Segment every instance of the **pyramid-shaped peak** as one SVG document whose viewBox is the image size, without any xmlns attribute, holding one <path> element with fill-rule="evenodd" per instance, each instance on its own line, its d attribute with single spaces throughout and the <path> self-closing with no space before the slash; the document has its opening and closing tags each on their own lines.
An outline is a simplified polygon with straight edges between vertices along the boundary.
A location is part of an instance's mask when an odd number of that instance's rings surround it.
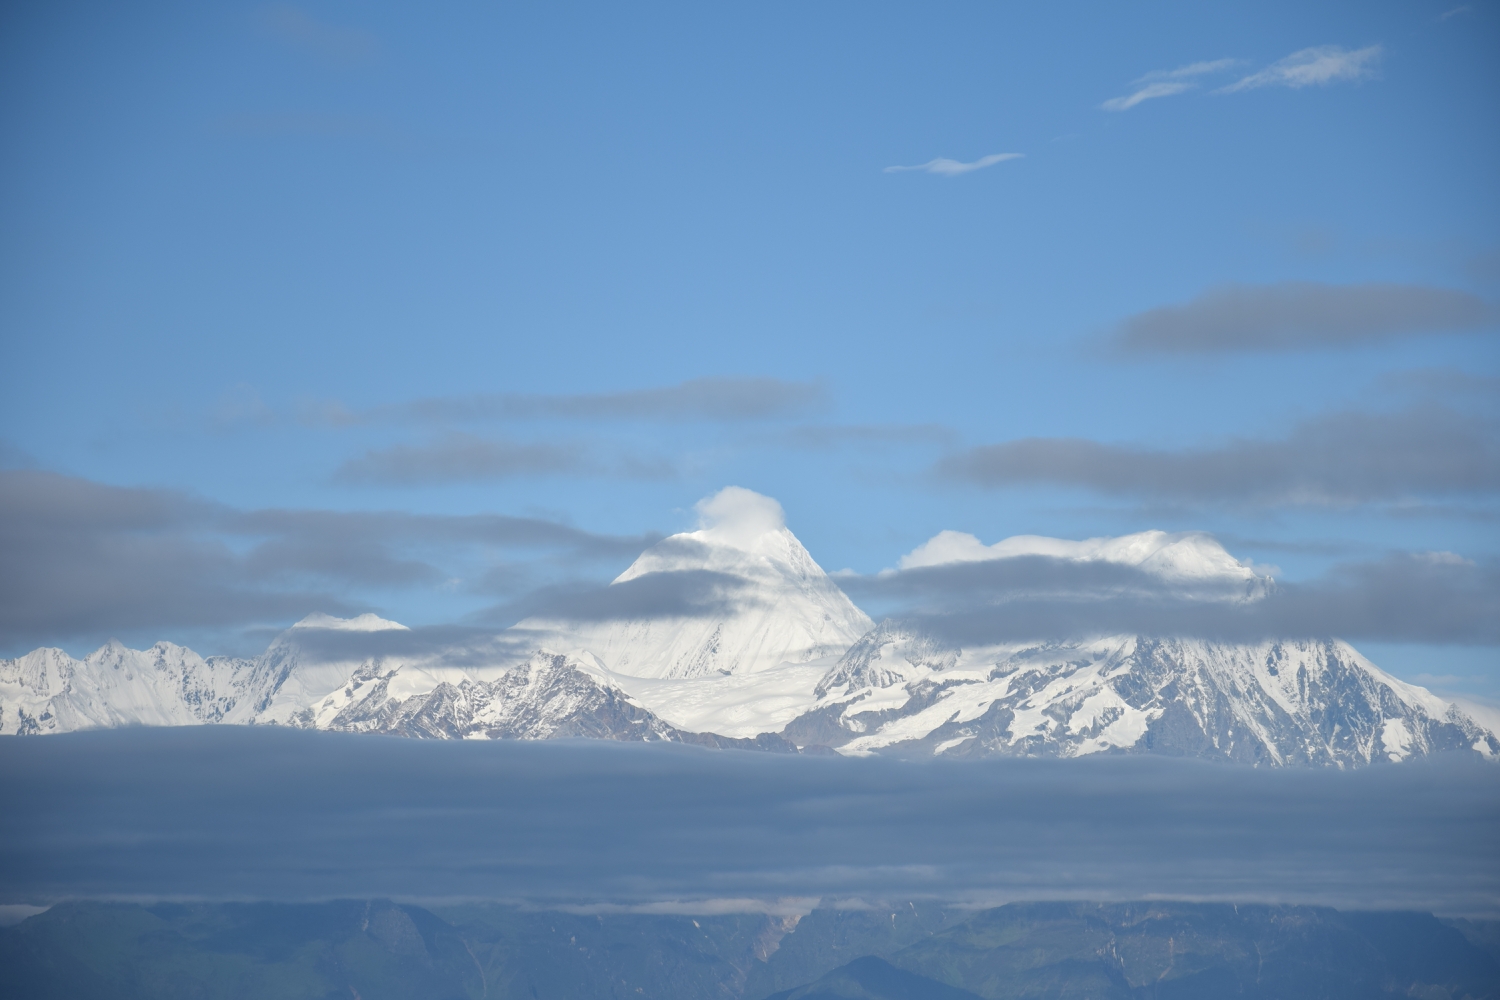
<svg viewBox="0 0 1500 1000">
<path fill-rule="evenodd" d="M 709 570 L 747 576 L 775 575 L 807 580 L 827 577 L 802 544 L 785 525 L 784 511 L 777 500 L 740 487 L 730 486 L 694 505 L 700 519 L 697 530 L 672 535 L 646 551 L 613 582 L 622 583 L 651 573 Z"/>
<path fill-rule="evenodd" d="M 676 678 L 755 672 L 786 662 L 801 663 L 844 650 L 872 626 L 870 619 L 837 587 L 785 525 L 781 506 L 773 499 L 739 487 L 729 487 L 698 503 L 699 529 L 668 537 L 643 553 L 610 586 L 633 585 L 648 594 L 672 579 L 695 587 L 714 586 L 715 579 L 693 574 L 715 574 L 730 596 L 722 606 L 698 614 L 679 610 L 643 611 L 628 619 L 572 620 L 528 619 L 515 627 L 559 648 L 587 651 L 610 671 L 639 677 Z"/>
</svg>

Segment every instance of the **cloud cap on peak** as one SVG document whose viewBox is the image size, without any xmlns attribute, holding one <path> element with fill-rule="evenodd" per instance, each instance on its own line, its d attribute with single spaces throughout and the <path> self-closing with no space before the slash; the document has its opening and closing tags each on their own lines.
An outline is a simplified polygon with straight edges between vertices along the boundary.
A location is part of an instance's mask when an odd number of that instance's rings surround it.
<svg viewBox="0 0 1500 1000">
<path fill-rule="evenodd" d="M 782 506 L 774 499 L 739 486 L 727 486 L 711 496 L 698 501 L 694 508 L 699 517 L 699 530 L 697 534 L 706 541 L 723 543 L 739 548 L 750 548 L 765 535 L 785 528 L 785 515 Z"/>
<path fill-rule="evenodd" d="M 776 500 L 742 487 L 728 486 L 694 504 L 699 523 L 695 530 L 674 534 L 649 547 L 611 583 L 612 587 L 647 578 L 676 579 L 696 573 L 722 574 L 739 581 L 749 578 L 782 580 L 787 575 L 805 578 L 822 578 L 827 576 L 786 526 L 783 508 Z"/>
</svg>

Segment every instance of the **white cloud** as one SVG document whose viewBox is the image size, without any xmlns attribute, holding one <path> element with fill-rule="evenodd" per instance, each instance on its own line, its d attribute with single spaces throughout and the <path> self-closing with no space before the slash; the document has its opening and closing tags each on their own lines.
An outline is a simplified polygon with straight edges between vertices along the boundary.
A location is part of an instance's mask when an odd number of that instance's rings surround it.
<svg viewBox="0 0 1500 1000">
<path fill-rule="evenodd" d="M 1227 93 L 1269 86 L 1284 86 L 1296 89 L 1314 85 L 1326 85 L 1334 82 L 1359 80 L 1373 75 L 1375 62 L 1383 51 L 1379 44 L 1351 51 L 1335 45 L 1324 45 L 1300 50 L 1259 71 L 1223 88 L 1218 92 Z"/>
<path fill-rule="evenodd" d="M 1175 95 L 1197 87 L 1191 78 L 1223 71 L 1240 64 L 1241 60 L 1226 58 L 1216 60 L 1195 62 L 1174 69 L 1150 71 L 1133 82 L 1140 86 L 1130 94 L 1110 99 L 1100 105 L 1101 109 L 1111 111 L 1125 111 L 1147 100 Z"/>
<path fill-rule="evenodd" d="M 1127 110 L 1146 100 L 1170 96 L 1192 89 L 1196 84 L 1174 81 L 1152 83 L 1139 89 L 1132 94 L 1107 100 L 1100 105 L 1102 110 L 1121 111 Z"/>
<path fill-rule="evenodd" d="M 776 500 L 739 486 L 727 486 L 712 496 L 699 500 L 694 509 L 699 514 L 699 530 L 711 538 L 741 547 L 748 547 L 766 533 L 776 531 L 786 526 L 783 508 Z"/>
<path fill-rule="evenodd" d="M 1137 83 L 1161 79 L 1179 79 L 1220 72 L 1241 64 L 1243 60 L 1230 58 L 1196 62 L 1171 70 L 1150 72 L 1137 79 Z"/>
<path fill-rule="evenodd" d="M 1270 591 L 1272 584 L 1267 572 L 1271 567 L 1255 567 L 1235 559 L 1212 536 L 1199 532 L 1169 533 L 1157 529 L 1119 537 L 1099 537 L 1078 541 L 1030 535 L 1013 536 L 988 546 L 972 535 L 946 529 L 901 558 L 898 568 L 908 570 L 961 563 L 1029 557 L 1043 557 L 1077 563 L 1109 563 L 1135 567 L 1170 584 L 1228 587 L 1240 596 L 1261 597 Z"/>
<path fill-rule="evenodd" d="M 937 158 L 920 165 L 906 166 L 892 166 L 885 168 L 885 172 L 920 171 L 947 176 L 955 176 L 988 167 L 1004 161 L 1022 158 L 1025 154 L 1015 153 L 999 153 L 985 156 L 975 161 L 967 163 L 945 158 Z"/>
</svg>

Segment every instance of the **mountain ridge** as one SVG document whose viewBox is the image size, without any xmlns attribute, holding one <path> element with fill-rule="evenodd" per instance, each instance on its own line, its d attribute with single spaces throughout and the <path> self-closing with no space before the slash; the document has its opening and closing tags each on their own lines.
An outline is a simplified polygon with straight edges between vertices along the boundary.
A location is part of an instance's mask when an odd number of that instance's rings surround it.
<svg viewBox="0 0 1500 1000">
<path fill-rule="evenodd" d="M 315 903 L 64 901 L 0 931 L 0 955 L 13 993 L 36 998 L 227 998 L 246 995 L 427 997 L 484 996 L 515 1000 L 548 997 L 597 1000 L 643 995 L 668 1000 L 713 996 L 731 1000 L 902 1000 L 979 997 L 989 1000 L 1076 996 L 1115 1000 L 1239 996 L 1281 1000 L 1351 1000 L 1375 997 L 1500 998 L 1500 966 L 1491 943 L 1497 926 L 1409 911 L 1346 911 L 1317 906 L 1175 902 L 1022 902 L 978 911 L 950 909 L 929 900 L 858 902 L 853 910 L 825 900 L 805 915 L 581 913 L 490 903 L 412 905 L 380 899 L 344 899 Z"/>
</svg>

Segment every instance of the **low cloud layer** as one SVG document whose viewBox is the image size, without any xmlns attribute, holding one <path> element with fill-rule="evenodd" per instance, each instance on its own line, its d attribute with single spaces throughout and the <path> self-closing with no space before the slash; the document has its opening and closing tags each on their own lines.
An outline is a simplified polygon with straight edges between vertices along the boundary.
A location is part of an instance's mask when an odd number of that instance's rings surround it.
<svg viewBox="0 0 1500 1000">
<path fill-rule="evenodd" d="M 1394 413 L 1340 412 L 1303 421 L 1280 439 L 1233 439 L 1221 445 L 1193 449 L 1165 450 L 1071 438 L 1029 438 L 973 448 L 940 461 L 934 471 L 940 479 L 996 488 L 1042 485 L 1083 489 L 1105 495 L 1187 503 L 1225 503 L 1239 505 L 1343 505 L 1408 499 L 1491 496 L 1500 491 L 1500 435 L 1491 421 L 1428 405 Z"/>
<path fill-rule="evenodd" d="M 1398 553 L 1373 561 L 1339 563 L 1321 577 L 1301 582 L 1273 581 L 1244 568 L 1241 574 L 1193 575 L 1165 572 L 1155 565 L 1031 554 L 910 567 L 871 575 L 839 574 L 836 582 L 862 609 L 878 618 L 895 618 L 956 646 L 1011 642 L 1049 641 L 1118 634 L 1171 635 L 1241 643 L 1303 638 L 1454 645 L 1500 646 L 1500 561 L 1465 559 L 1449 553 Z M 551 622 L 588 622 L 729 616 L 753 610 L 763 599 L 756 582 L 730 573 L 701 569 L 650 572 L 610 585 L 580 583 L 541 588 L 477 614 L 474 620 L 502 627 L 527 618 Z M 671 546 L 691 551 L 694 541 L 673 538 L 659 550 L 670 562 Z M 689 565 L 693 552 L 682 551 Z"/>
<path fill-rule="evenodd" d="M 618 537 L 596 535 L 551 521 L 495 515 L 431 516 L 400 513 L 290 510 L 242 511 L 175 491 L 114 487 L 39 470 L 0 471 L 0 641 L 11 648 L 179 628 L 213 629 L 296 620 L 313 610 L 344 614 L 368 608 L 350 596 L 365 588 L 436 587 L 451 578 L 445 567 L 454 559 L 480 557 L 499 564 L 505 556 L 545 558 L 566 567 L 590 561 L 627 562 L 658 536 Z M 519 567 L 489 570 L 514 577 L 511 589 L 534 584 Z M 504 591 L 504 580 L 491 579 L 485 589 Z"/>
<path fill-rule="evenodd" d="M 603 537 L 551 521 L 495 515 L 427 516 L 400 513 L 287 510 L 241 511 L 172 491 L 118 488 L 33 470 L 0 471 L 0 640 L 14 655 L 41 644 L 96 643 L 113 635 L 144 643 L 194 630 L 222 636 L 245 627 L 279 629 L 315 610 L 347 615 L 370 609 L 368 594 L 453 588 L 455 565 L 465 572 L 460 595 L 470 602 L 502 601 L 466 618 L 473 626 L 383 634 L 371 640 L 418 652 L 490 642 L 494 629 L 530 617 L 582 622 L 734 614 L 759 600 L 753 581 L 702 567 L 692 551 L 661 550 L 664 562 L 689 568 L 648 572 L 616 585 L 576 581 L 594 572 L 627 564 L 660 536 Z M 1209 577 L 1166 573 L 1150 561 L 1139 566 L 1031 545 L 985 547 L 973 538 L 958 562 L 945 561 L 933 547 L 943 536 L 909 556 L 900 572 L 838 576 L 838 584 L 869 613 L 911 621 L 958 644 L 1132 633 L 1186 635 L 1241 641 L 1280 637 L 1339 637 L 1355 641 L 1500 645 L 1500 564 L 1439 553 L 1405 553 L 1370 562 L 1340 564 L 1317 581 L 1275 584 L 1267 597 L 1266 581 L 1213 546 L 1232 571 Z M 705 509 L 705 524 L 731 541 L 736 520 Z M 751 520 L 752 535 L 780 516 L 777 509 Z M 1472 472 L 1494 476 L 1495 463 L 1475 463 Z M 694 548 L 692 539 L 674 539 L 666 545 Z"/>
<path fill-rule="evenodd" d="M 1269 771 L 1166 759 L 931 761 L 789 757 L 664 745 L 418 741 L 261 728 L 203 727 L 8 738 L 0 746 L 0 787 L 27 808 L 0 811 L 0 903 L 44 903 L 67 897 L 166 897 L 298 900 L 381 896 L 412 899 L 497 898 L 580 904 L 718 898 L 919 896 L 992 903 L 1015 899 L 1156 897 L 1311 903 L 1357 908 L 1416 908 L 1456 914 L 1499 915 L 1500 867 L 1492 836 L 1500 821 L 1500 771 L 1443 760 L 1357 770 Z"/>
<path fill-rule="evenodd" d="M 529 617 L 554 622 L 590 622 L 672 618 L 695 618 L 731 615 L 751 608 L 757 602 L 747 580 L 736 575 L 702 569 L 647 573 L 609 585 L 577 584 L 545 588 L 527 595 L 523 599 L 492 608 L 480 617 L 504 627 Z"/>
<path fill-rule="evenodd" d="M 1115 348 L 1125 354 L 1173 353 L 1178 354 L 1269 351 L 1348 347 L 1385 342 L 1396 338 L 1493 329 L 1500 317 L 1488 303 L 1469 293 L 1453 289 L 1397 284 L 1333 285 L 1309 282 L 1283 282 L 1269 285 L 1230 285 L 1213 289 L 1186 303 L 1152 309 L 1124 320 L 1112 341 Z"/>
<path fill-rule="evenodd" d="M 1469 561 L 1447 553 L 1405 554 L 1371 562 L 1340 564 L 1323 577 L 1305 583 L 1280 583 L 1267 595 L 1241 601 L 1225 586 L 1208 587 L 1196 594 L 1135 566 L 1031 556 L 923 567 L 869 577 L 840 577 L 840 585 L 869 612 L 896 617 L 953 645 L 1057 640 L 1115 634 L 1187 636 L 1234 642 L 1335 637 L 1347 640 L 1442 644 L 1500 645 L 1500 561 Z"/>
</svg>

